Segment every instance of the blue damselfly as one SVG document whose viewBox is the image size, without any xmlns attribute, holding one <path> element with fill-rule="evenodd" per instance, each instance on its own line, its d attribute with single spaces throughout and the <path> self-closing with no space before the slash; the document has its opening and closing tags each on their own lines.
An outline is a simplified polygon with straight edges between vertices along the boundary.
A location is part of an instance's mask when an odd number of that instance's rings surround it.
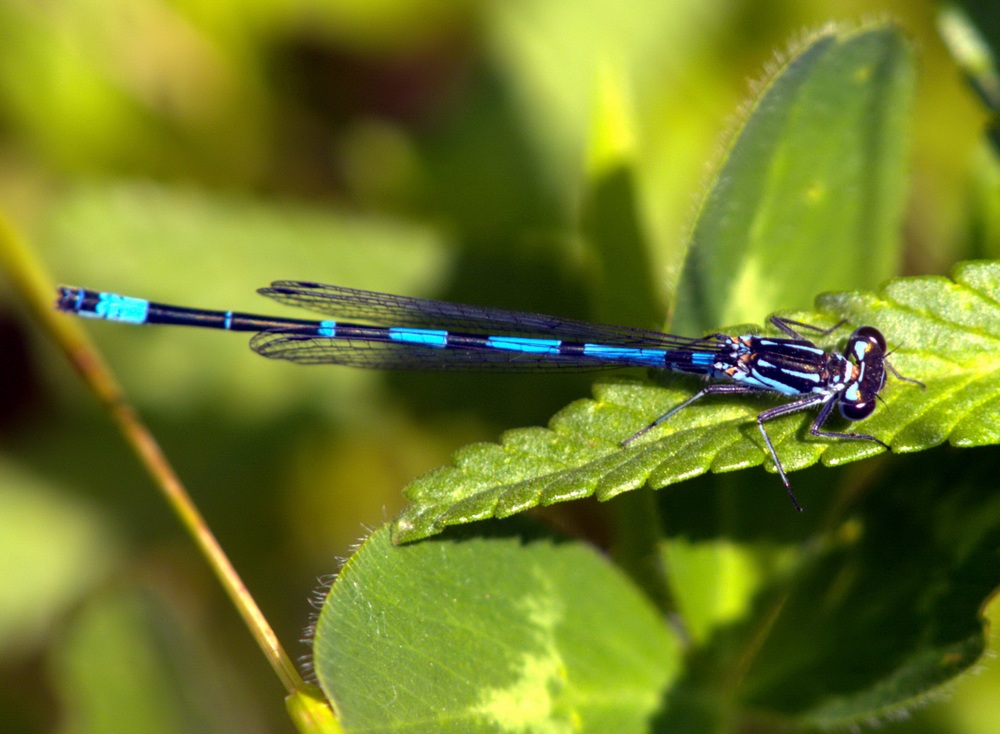
<svg viewBox="0 0 1000 734">
<path fill-rule="evenodd" d="M 621 442 L 625 448 L 680 411 L 708 395 L 778 394 L 791 401 L 762 411 L 755 419 L 773 463 L 796 508 L 800 509 L 765 424 L 778 417 L 811 409 L 819 410 L 808 431 L 819 438 L 871 441 L 890 449 L 882 440 L 864 433 L 828 431 L 823 428 L 835 406 L 846 420 L 857 421 L 872 415 L 888 371 L 901 380 L 922 384 L 902 376 L 888 363 L 885 337 L 872 326 L 860 326 L 849 336 L 843 354 L 822 349 L 796 331 L 795 326 L 827 337 L 841 324 L 825 329 L 774 316 L 770 321 L 785 337 L 717 334 L 691 338 L 629 327 L 595 323 L 525 312 L 474 306 L 300 281 L 277 281 L 257 292 L 283 303 L 358 322 L 294 319 L 173 306 L 115 294 L 71 287 L 60 288 L 57 308 L 81 316 L 134 324 L 167 324 L 255 332 L 249 346 L 262 356 L 309 364 L 335 364 L 378 369 L 498 369 L 512 372 L 557 369 L 594 370 L 613 368 L 642 367 L 701 375 L 713 381 L 689 398 Z"/>
</svg>

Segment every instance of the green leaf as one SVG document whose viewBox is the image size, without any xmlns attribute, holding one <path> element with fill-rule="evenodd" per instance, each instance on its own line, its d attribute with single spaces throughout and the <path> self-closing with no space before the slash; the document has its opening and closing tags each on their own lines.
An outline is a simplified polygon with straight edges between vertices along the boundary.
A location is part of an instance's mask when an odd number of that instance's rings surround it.
<svg viewBox="0 0 1000 734">
<path fill-rule="evenodd" d="M 774 309 L 804 307 L 817 292 L 848 287 L 872 288 L 896 272 L 900 242 L 899 234 L 906 194 L 907 145 L 914 77 L 911 46 L 893 25 L 881 23 L 851 32 L 832 25 L 812 38 L 767 82 L 754 102 L 702 204 L 691 239 L 692 243 L 678 291 L 676 331 L 687 334 L 720 324 L 759 319 Z"/>
<path fill-rule="evenodd" d="M 996 491 L 999 452 L 980 452 L 976 460 L 958 452 L 897 463 L 862 495 L 824 511 L 795 516 L 794 525 L 815 523 L 799 544 L 790 544 L 771 561 L 757 566 L 747 604 L 730 606 L 729 619 L 699 638 L 687 658 L 685 674 L 670 693 L 657 731 L 787 731 L 841 730 L 895 717 L 923 702 L 931 692 L 973 666 L 985 650 L 984 602 L 1000 583 L 1000 496 Z M 746 559 L 774 542 L 775 520 L 737 538 L 724 532 L 692 542 L 693 525 L 675 520 L 668 542 L 699 546 L 705 555 L 713 549 L 739 548 Z M 681 625 L 697 631 L 708 614 L 719 617 L 718 611 L 690 606 L 681 607 Z M 674 585 L 690 596 L 717 579 L 672 575 Z"/>
<path fill-rule="evenodd" d="M 347 731 L 450 732 L 643 732 L 659 704 L 660 694 L 680 668 L 679 648 L 655 609 L 624 575 L 588 545 L 557 539 L 520 524 L 493 526 L 483 538 L 466 535 L 403 547 L 392 546 L 387 528 L 376 532 L 349 561 L 331 589 L 318 619 L 314 643 L 314 666 L 320 685 L 333 703 Z"/>
<path fill-rule="evenodd" d="M 53 647 L 49 662 L 53 688 L 60 702 L 63 730 L 82 732 L 148 732 L 152 734 L 180 732 L 254 731 L 259 725 L 260 712 L 255 710 L 256 700 L 233 685 L 234 669 L 215 656 L 206 636 L 202 635 L 180 609 L 173 608 L 163 600 L 140 590 L 109 587 L 103 594 L 92 596 L 67 621 L 59 644 Z"/>
<path fill-rule="evenodd" d="M 429 536 L 448 526 L 494 516 L 505 517 L 529 508 L 593 495 L 603 501 L 648 482 L 657 489 L 703 473 L 731 471 L 764 463 L 773 471 L 753 418 L 770 403 L 746 397 L 707 399 L 685 410 L 624 450 L 619 443 L 692 394 L 692 389 L 666 388 L 635 382 L 598 383 L 594 400 L 577 401 L 552 419 L 549 429 L 531 428 L 508 431 L 499 444 L 474 444 L 455 454 L 453 467 L 440 469 L 411 483 L 404 491 L 410 503 L 394 525 L 394 540 L 406 542 Z M 1000 394 L 996 377 L 1000 359 L 1000 262 L 969 262 L 956 267 L 952 281 L 942 277 L 901 278 L 889 282 L 878 295 L 861 291 L 820 297 L 818 314 L 791 314 L 795 319 L 822 326 L 844 319 L 853 325 L 870 324 L 883 331 L 894 351 L 890 361 L 901 374 L 926 383 L 926 389 L 892 378 L 882 392 L 885 404 L 855 429 L 878 437 L 899 452 L 919 451 L 948 441 L 957 446 L 985 445 L 1000 442 Z M 807 426 L 813 416 L 791 415 L 769 422 L 767 428 L 787 472 L 822 461 L 836 466 L 883 452 L 875 442 L 821 440 L 808 435 Z"/>
<path fill-rule="evenodd" d="M 945 3 L 938 13 L 937 23 L 940 34 L 949 51 L 985 105 L 995 116 L 1000 115 L 1000 71 L 997 60 L 1000 49 L 1000 30 L 995 18 L 996 8 L 991 2 L 978 0 L 964 0 L 959 2 Z M 997 132 L 995 119 L 993 132 Z"/>
<path fill-rule="evenodd" d="M 650 246 L 639 219 L 640 209 L 637 192 L 633 123 L 624 72 L 618 67 L 609 64 L 601 75 L 601 87 L 593 137 L 590 147 L 589 186 L 581 212 L 581 232 L 590 245 L 599 286 L 593 289 L 597 295 L 594 311 L 600 320 L 641 327 L 646 325 L 661 312 L 651 275 L 654 271 L 650 261 Z M 629 298 L 622 298 L 621 293 L 629 293 Z"/>
<path fill-rule="evenodd" d="M 0 576 L 4 579 L 5 591 L 0 600 L 0 655 L 6 660 L 18 660 L 29 654 L 60 620 L 111 573 L 122 550 L 112 524 L 100 516 L 98 507 L 27 469 L 6 455 L 0 465 L 0 506 L 4 507 L 0 521 Z"/>
<path fill-rule="evenodd" d="M 865 494 L 808 515 L 788 515 L 802 531 L 800 542 L 775 542 L 775 522 L 704 532 L 705 497 L 697 520 L 664 505 L 672 521 L 666 538 L 668 578 L 679 602 L 667 624 L 604 559 L 579 543 L 554 541 L 520 525 L 490 524 L 479 538 L 467 533 L 393 548 L 381 530 L 349 561 L 324 602 L 313 648 L 318 678 L 350 731 L 654 731 L 658 732 L 789 731 L 853 727 L 893 717 L 927 700 L 934 690 L 972 667 L 985 651 L 984 601 L 1000 582 L 1000 497 L 995 490 L 999 454 L 993 450 L 972 463 L 960 453 L 899 463 Z M 679 655 L 677 630 L 684 630 L 684 655 Z"/>
</svg>

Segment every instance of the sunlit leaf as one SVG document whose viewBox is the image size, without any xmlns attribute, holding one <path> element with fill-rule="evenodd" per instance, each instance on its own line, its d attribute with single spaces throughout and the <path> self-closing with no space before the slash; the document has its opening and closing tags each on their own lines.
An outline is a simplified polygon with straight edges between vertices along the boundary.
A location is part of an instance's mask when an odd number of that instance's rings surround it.
<svg viewBox="0 0 1000 734">
<path fill-rule="evenodd" d="M 914 74 L 911 46 L 892 24 L 876 24 L 854 31 L 831 25 L 801 45 L 760 90 L 731 145 L 699 211 L 684 272 L 679 285 L 675 330 L 686 332 L 744 320 L 757 320 L 776 308 L 803 308 L 817 292 L 850 287 L 873 288 L 896 272 L 900 244 L 899 229 L 906 197 L 907 145 Z"/>
<path fill-rule="evenodd" d="M 944 457 L 921 456 L 897 463 L 848 507 L 832 507 L 812 530 L 806 542 L 787 546 L 783 562 L 770 572 L 739 580 L 754 590 L 749 604 L 729 608 L 729 621 L 714 626 L 688 657 L 687 676 L 671 692 L 657 731 L 750 731 L 766 722 L 765 730 L 840 730 L 895 718 L 927 701 L 940 686 L 974 667 L 984 654 L 987 638 L 982 609 L 1000 583 L 997 553 L 1000 548 L 1000 499 L 995 484 L 1000 454 L 994 449 L 971 458 L 967 452 L 950 452 Z M 702 553 L 738 547 L 747 556 L 773 537 L 762 527 L 757 535 L 738 539 L 723 536 L 701 538 Z M 685 627 L 698 630 L 707 618 L 705 608 L 687 605 L 682 619 Z M 699 579 L 689 575 L 673 579 L 689 595 L 698 594 Z M 683 540 L 684 528 L 677 528 L 675 540 Z M 707 611 L 718 620 L 718 610 Z"/>
<path fill-rule="evenodd" d="M 560 540 L 519 524 L 494 527 L 483 536 L 457 536 L 399 548 L 391 543 L 387 528 L 374 533 L 348 562 L 329 592 L 315 629 L 314 662 L 317 678 L 338 712 L 347 731 L 452 732 L 537 731 L 644 732 L 664 690 L 680 666 L 679 646 L 647 599 L 605 558 L 585 544 Z"/>
<path fill-rule="evenodd" d="M 548 429 L 531 428 L 509 431 L 498 444 L 473 444 L 454 456 L 454 466 L 440 469 L 410 484 L 405 491 L 411 503 L 395 524 L 394 539 L 404 542 L 434 534 L 445 527 L 493 516 L 503 517 L 537 506 L 595 495 L 600 501 L 649 483 L 657 489 L 709 471 L 732 471 L 770 462 L 752 419 L 771 402 L 752 398 L 706 400 L 682 412 L 639 441 L 622 449 L 620 442 L 689 396 L 692 388 L 663 388 L 635 382 L 598 384 L 594 399 L 576 402 L 554 417 Z M 899 452 L 921 451 L 947 441 L 960 446 L 988 445 L 1000 441 L 1000 398 L 996 377 L 1000 364 L 1000 262 L 977 262 L 957 266 L 952 280 L 941 277 L 900 278 L 889 282 L 879 293 L 858 292 L 825 296 L 818 301 L 823 314 L 794 314 L 798 319 L 815 324 L 833 324 L 842 318 L 853 324 L 874 324 L 896 349 L 890 360 L 901 375 L 924 382 L 926 389 L 890 377 L 883 394 L 885 404 L 856 429 L 874 435 Z M 787 472 L 820 461 L 833 466 L 877 454 L 884 450 L 873 442 L 820 440 L 807 435 L 808 419 L 798 414 L 768 422 L 768 431 Z"/>
</svg>

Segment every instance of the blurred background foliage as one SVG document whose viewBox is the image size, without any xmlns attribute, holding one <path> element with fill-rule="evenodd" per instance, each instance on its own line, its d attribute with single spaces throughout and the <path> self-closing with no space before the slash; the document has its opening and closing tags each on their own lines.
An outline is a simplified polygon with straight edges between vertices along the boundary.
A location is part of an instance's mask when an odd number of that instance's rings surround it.
<svg viewBox="0 0 1000 734">
<path fill-rule="evenodd" d="M 937 2 L 895 0 L 735 0 L 384 0 L 208 2 L 201 0 L 0 0 L 0 201 L 56 280 L 206 308 L 271 309 L 253 291 L 273 279 L 294 278 L 594 318 L 630 317 L 643 327 L 665 324 L 688 230 L 708 172 L 754 80 L 805 29 L 889 13 L 915 41 L 920 52 L 904 273 L 943 273 L 960 258 L 996 256 L 1000 215 L 994 202 L 1000 185 L 983 130 L 988 117 L 936 33 Z M 289 731 L 280 688 L 198 555 L 110 424 L 0 279 L 0 731 Z M 240 336 L 96 324 L 90 329 L 292 655 L 308 621 L 310 592 L 366 530 L 396 515 L 407 480 L 447 461 L 451 450 L 509 427 L 542 423 L 571 399 L 587 394 L 590 377 L 382 375 L 272 363 L 250 354 Z M 589 180 L 617 154 L 628 157 L 636 198 L 635 226 L 648 246 L 654 282 L 635 288 L 658 301 L 629 308 L 630 293 L 607 293 L 583 237 Z M 995 732 L 996 666 L 889 731 Z M 609 72 L 631 118 L 610 133 L 596 123 Z"/>
</svg>

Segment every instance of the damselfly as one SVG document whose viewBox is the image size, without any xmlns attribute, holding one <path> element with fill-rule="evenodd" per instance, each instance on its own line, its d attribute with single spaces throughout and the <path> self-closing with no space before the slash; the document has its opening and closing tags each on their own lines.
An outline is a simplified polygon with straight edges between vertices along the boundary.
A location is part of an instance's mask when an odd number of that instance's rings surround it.
<svg viewBox="0 0 1000 734">
<path fill-rule="evenodd" d="M 262 356 L 310 364 L 336 364 L 377 369 L 499 369 L 504 371 L 562 369 L 591 370 L 630 367 L 652 368 L 701 375 L 714 381 L 622 442 L 623 448 L 706 395 L 778 394 L 792 400 L 761 412 L 756 420 L 773 463 L 796 508 L 800 509 L 765 424 L 783 415 L 819 408 L 809 430 L 812 435 L 828 439 L 866 440 L 890 448 L 874 435 L 823 430 L 835 406 L 846 420 L 859 421 L 873 412 L 888 371 L 901 380 L 922 384 L 902 376 L 888 363 L 885 337 L 872 326 L 860 326 L 849 336 L 844 354 L 823 350 L 797 332 L 793 326 L 828 335 L 841 324 L 825 329 L 773 316 L 770 322 L 787 337 L 715 334 L 697 338 L 686 338 L 649 330 L 581 321 L 525 312 L 473 306 L 307 282 L 278 281 L 258 292 L 279 302 L 361 322 L 304 320 L 178 307 L 110 293 L 62 286 L 56 307 L 81 316 L 135 324 L 167 324 L 256 332 L 249 346 Z"/>
</svg>

